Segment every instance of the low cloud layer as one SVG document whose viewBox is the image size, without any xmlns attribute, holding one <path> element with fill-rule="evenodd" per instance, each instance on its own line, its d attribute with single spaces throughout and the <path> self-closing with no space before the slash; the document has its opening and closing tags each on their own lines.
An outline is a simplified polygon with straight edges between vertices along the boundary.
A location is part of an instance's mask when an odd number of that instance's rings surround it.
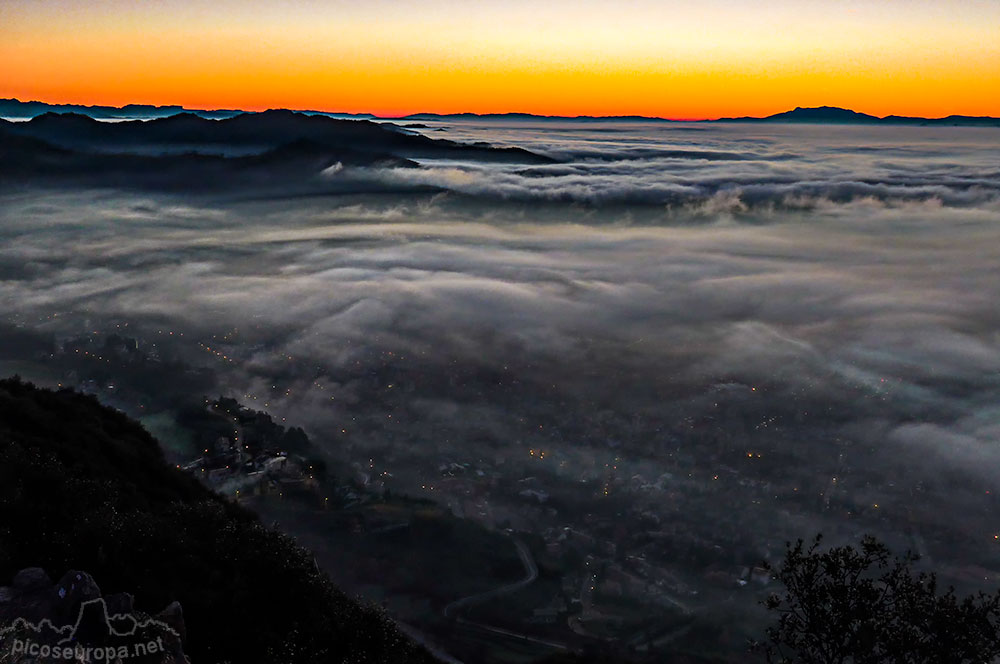
<svg viewBox="0 0 1000 664">
<path fill-rule="evenodd" d="M 698 127 L 651 125 L 618 125 L 590 128 L 548 126 L 534 130 L 460 125 L 451 135 L 458 138 L 481 138 L 484 131 L 495 144 L 515 143 L 557 159 L 559 163 L 529 167 L 468 162 L 426 161 L 424 170 L 388 169 L 379 174 L 386 182 L 437 186 L 466 194 L 515 201 L 543 200 L 592 205 L 610 204 L 691 208 L 728 201 L 734 212 L 771 209 L 809 209 L 826 204 L 868 199 L 892 205 L 914 202 L 935 202 L 951 206 L 1000 206 L 1000 173 L 984 146 L 997 142 L 994 129 L 972 129 L 947 135 L 938 130 L 921 128 L 795 127 Z"/>
<path fill-rule="evenodd" d="M 561 449 L 577 474 L 592 473 L 585 461 L 613 450 L 627 449 L 636 472 L 657 478 L 667 454 L 708 455 L 705 446 L 683 450 L 691 428 L 727 431 L 726 447 L 770 450 L 784 461 L 768 473 L 818 490 L 851 466 L 859 496 L 879 495 L 890 482 L 921 486 L 945 475 L 968 481 L 921 497 L 941 514 L 973 514 L 988 529 L 988 507 L 976 501 L 993 483 L 1000 390 L 1000 192 L 978 130 L 901 130 L 873 151 L 863 128 L 815 139 L 760 128 L 749 146 L 739 128 L 681 133 L 669 150 L 636 156 L 628 139 L 604 137 L 618 149 L 523 135 L 524 146 L 565 160 L 550 167 L 427 162 L 422 169 L 344 169 L 327 177 L 436 186 L 451 193 L 248 201 L 89 192 L 31 193 L 6 197 L 0 207 L 0 306 L 23 327 L 64 335 L 125 319 L 148 333 L 166 325 L 202 342 L 238 328 L 246 341 L 225 365 L 191 347 L 190 358 L 218 371 L 222 385 L 237 395 L 269 395 L 268 408 L 333 446 L 341 429 L 365 430 L 351 445 L 401 455 L 446 453 L 464 460 L 537 440 Z M 803 506 L 801 514 L 819 529 L 849 528 L 844 518 Z M 896 533 L 910 526 L 901 503 L 878 527 Z M 791 535 L 799 517 L 775 519 L 775 538 Z M 379 380 L 408 388 L 405 398 L 384 394 Z M 765 509 L 721 502 L 720 509 Z M 698 143 L 704 154 L 679 155 Z"/>
</svg>

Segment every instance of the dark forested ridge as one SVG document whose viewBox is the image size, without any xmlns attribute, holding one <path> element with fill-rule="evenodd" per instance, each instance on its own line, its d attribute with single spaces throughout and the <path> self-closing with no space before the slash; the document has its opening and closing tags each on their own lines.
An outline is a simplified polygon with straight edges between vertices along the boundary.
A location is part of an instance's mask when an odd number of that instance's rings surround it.
<svg viewBox="0 0 1000 664">
<path fill-rule="evenodd" d="M 75 113 L 45 113 L 26 122 L 0 121 L 0 129 L 11 135 L 33 137 L 61 147 L 104 152 L 141 152 L 159 154 L 172 151 L 222 154 L 255 152 L 260 153 L 305 139 L 329 149 L 410 157 L 418 156 L 480 159 L 535 163 L 548 163 L 552 160 L 519 148 L 496 147 L 483 143 L 468 144 L 442 139 L 432 139 L 392 124 L 314 116 L 282 110 L 240 115 L 220 120 L 211 120 L 189 113 L 143 121 L 103 122 Z"/>
<path fill-rule="evenodd" d="M 149 120 L 103 122 L 81 114 L 49 112 L 22 123 L 0 119 L 0 185 L 77 186 L 186 192 L 264 190 L 280 191 L 283 195 L 307 193 L 364 193 L 374 188 L 370 182 L 333 177 L 343 168 L 416 167 L 415 158 L 440 158 L 539 164 L 553 160 L 520 148 L 432 139 L 392 124 L 306 115 L 289 111 L 266 111 L 213 121 L 188 112 Z"/>
<path fill-rule="evenodd" d="M 10 578 L 23 567 L 41 566 L 55 579 L 69 569 L 87 569 L 107 592 L 132 592 L 140 609 L 157 609 L 176 600 L 183 606 L 187 628 L 186 651 L 194 662 L 431 662 L 431 656 L 404 638 L 384 615 L 345 596 L 316 567 L 310 555 L 287 537 L 263 527 L 251 513 L 215 495 L 181 471 L 167 466 L 157 443 L 137 422 L 76 392 L 41 390 L 16 378 L 0 381 L 0 578 Z"/>
</svg>

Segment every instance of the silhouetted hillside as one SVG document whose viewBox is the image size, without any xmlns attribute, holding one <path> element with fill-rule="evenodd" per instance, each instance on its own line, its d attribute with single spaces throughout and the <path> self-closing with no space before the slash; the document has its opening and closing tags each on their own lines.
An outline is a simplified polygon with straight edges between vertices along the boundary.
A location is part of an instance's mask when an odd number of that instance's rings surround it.
<svg viewBox="0 0 1000 664">
<path fill-rule="evenodd" d="M 102 122 L 84 115 L 47 113 L 26 122 L 0 122 L 0 128 L 14 135 L 37 138 L 62 147 L 93 151 L 162 154 L 166 152 L 196 152 L 210 154 L 237 154 L 258 153 L 300 140 L 306 140 L 329 149 L 386 154 L 402 157 L 432 157 L 543 163 L 552 160 L 519 148 L 497 148 L 483 144 L 469 145 L 447 140 L 437 140 L 406 131 L 397 126 L 362 120 L 348 120 L 278 110 L 236 116 L 221 120 L 209 120 L 190 113 L 182 113 L 149 121 Z"/>
<path fill-rule="evenodd" d="M 0 130 L 0 183 L 65 185 L 131 188 L 196 192 L 252 189 L 260 193 L 277 190 L 285 194 L 310 191 L 319 188 L 328 193 L 349 189 L 352 193 L 365 192 L 365 183 L 342 184 L 322 176 L 326 169 L 348 166 L 415 167 L 415 162 L 386 153 L 360 151 L 347 148 L 333 148 L 305 140 L 299 140 L 256 154 L 230 157 L 192 152 L 159 155 L 130 153 L 108 153 L 58 147 L 40 139 Z"/>
<path fill-rule="evenodd" d="M 466 113 L 445 114 L 433 113 L 417 113 L 399 119 L 404 120 L 447 120 L 451 119 L 468 120 L 501 121 L 562 121 L 585 122 L 676 122 L 669 119 L 636 115 L 595 116 L 587 115 L 566 116 L 552 115 L 542 115 L 518 112 L 500 113 L 487 113 L 483 114 L 466 112 Z"/>
<path fill-rule="evenodd" d="M 368 178 L 333 178 L 345 167 L 416 167 L 415 158 L 439 158 L 536 164 L 553 160 L 519 148 L 497 148 L 484 143 L 468 144 L 445 140 L 434 140 L 394 125 L 360 120 L 343 120 L 284 111 L 271 111 L 212 121 L 186 112 L 149 121 L 105 122 L 75 113 L 46 113 L 26 122 L 0 121 L 0 184 L 17 185 L 70 186 L 196 192 L 224 191 L 284 196 L 349 193 L 395 193 L 397 188 L 406 191 L 439 191 L 435 187 L 403 183 L 389 188 Z"/>
<path fill-rule="evenodd" d="M 890 115 L 879 120 L 883 124 L 894 124 L 928 126 L 967 126 L 1000 127 L 1000 118 L 985 116 L 950 115 L 945 117 L 931 119 L 919 117 L 914 117 Z"/>
<path fill-rule="evenodd" d="M 310 555 L 287 537 L 264 528 L 253 515 L 207 490 L 183 472 L 167 466 L 156 441 L 137 423 L 77 392 L 40 390 L 16 379 L 0 380 L 0 578 L 10 578 L 21 568 L 40 566 L 54 579 L 70 569 L 88 569 L 107 593 L 134 592 L 137 607 L 160 607 L 177 600 L 183 607 L 187 633 L 186 650 L 194 662 L 431 662 L 433 658 L 401 636 L 384 616 L 347 598 L 317 569 Z"/>
<path fill-rule="evenodd" d="M 64 104 L 53 104 L 37 101 L 21 101 L 17 99 L 0 99 L 0 116 L 19 118 L 29 118 L 49 112 L 60 113 L 77 113 L 100 119 L 141 118 L 166 117 L 177 113 L 192 112 L 204 117 L 215 118 L 233 117 L 243 111 L 226 109 L 212 110 L 191 110 L 175 105 L 158 106 L 143 104 L 128 104 L 121 107 L 94 105 Z"/>
<path fill-rule="evenodd" d="M 941 118 L 928 118 L 891 115 L 883 118 L 837 107 L 823 106 L 811 108 L 798 107 L 792 110 L 763 117 L 737 117 L 714 120 L 691 120 L 691 122 L 752 123 L 840 124 L 916 125 L 941 126 L 987 126 L 1000 127 L 1000 118 L 953 115 Z M 404 120 L 434 120 L 521 121 L 626 122 L 684 122 L 684 120 L 672 120 L 664 118 L 631 115 L 617 116 L 555 116 L 520 113 L 500 113 L 488 114 L 460 113 L 452 114 L 419 113 L 405 116 Z"/>
<path fill-rule="evenodd" d="M 795 123 L 862 124 L 878 123 L 880 119 L 875 116 L 835 107 L 824 106 L 812 108 L 806 108 L 798 107 L 792 110 L 760 118 L 755 117 L 725 118 L 719 120 L 719 122 L 772 122 Z"/>
<path fill-rule="evenodd" d="M 822 106 L 813 108 L 797 107 L 792 110 L 762 117 L 733 117 L 714 120 L 676 120 L 660 117 L 633 115 L 596 116 L 584 115 L 568 116 L 535 114 L 520 112 L 494 113 L 444 113 L 420 112 L 397 118 L 404 121 L 421 120 L 536 121 L 610 122 L 778 122 L 812 124 L 862 124 L 1000 127 L 1000 117 L 953 115 L 939 118 L 890 115 L 882 118 L 837 107 Z M 227 119 L 243 115 L 258 115 L 258 113 L 227 109 L 209 110 L 193 110 L 178 106 L 157 106 L 130 104 L 120 107 L 56 104 L 34 101 L 23 102 L 16 99 L 0 99 L 0 117 L 33 118 L 46 114 L 78 114 L 101 120 L 112 119 L 144 120 L 170 117 L 183 114 L 209 119 Z M 377 117 L 366 113 L 338 113 L 310 110 L 293 111 L 285 110 L 271 110 L 263 113 L 293 113 L 304 116 L 331 119 L 371 120 Z"/>
<path fill-rule="evenodd" d="M 1000 118 L 952 115 L 944 118 L 907 117 L 891 115 L 883 118 L 846 109 L 827 106 L 807 108 L 798 107 L 792 110 L 764 117 L 722 118 L 716 121 L 725 123 L 746 122 L 786 123 L 807 124 L 861 124 L 884 125 L 955 126 L 993 126 L 1000 127 Z"/>
</svg>

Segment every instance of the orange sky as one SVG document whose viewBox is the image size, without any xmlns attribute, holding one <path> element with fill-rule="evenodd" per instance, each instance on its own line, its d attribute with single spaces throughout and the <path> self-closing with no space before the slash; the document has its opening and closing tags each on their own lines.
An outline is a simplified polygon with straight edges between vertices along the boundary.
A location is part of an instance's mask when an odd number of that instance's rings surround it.
<svg viewBox="0 0 1000 664">
<path fill-rule="evenodd" d="M 420 111 L 523 112 L 569 115 L 636 114 L 682 118 L 769 114 L 797 106 L 836 105 L 874 114 L 945 115 L 952 113 L 1000 116 L 1000 2 L 989 0 L 799 0 L 675 0 L 557 0 L 544 4 L 534 1 L 373 0 L 363 5 L 335 1 L 193 0 L 73 2 L 66 0 L 4 0 L 0 5 L 0 96 L 59 102 L 118 105 L 129 103 L 181 104 L 193 108 L 295 108 L 394 115 Z"/>
</svg>

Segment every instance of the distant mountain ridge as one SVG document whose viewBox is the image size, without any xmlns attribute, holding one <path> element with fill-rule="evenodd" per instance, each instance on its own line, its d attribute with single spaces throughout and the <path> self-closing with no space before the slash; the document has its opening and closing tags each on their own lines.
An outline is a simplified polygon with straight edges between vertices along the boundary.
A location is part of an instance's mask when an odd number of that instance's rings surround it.
<svg viewBox="0 0 1000 664">
<path fill-rule="evenodd" d="M 417 168 L 417 159 L 456 159 L 526 164 L 551 164 L 554 159 L 516 147 L 498 147 L 483 143 L 465 143 L 428 137 L 390 123 L 342 119 L 284 111 L 268 111 L 212 120 L 188 112 L 145 120 L 106 122 L 78 113 L 48 113 L 17 123 L 0 119 L 0 186 L 65 185 L 195 192 L 252 191 L 257 195 L 298 195 L 391 191 L 379 183 L 334 177 L 343 170 L 374 167 Z M 434 186 L 400 183 L 408 191 L 438 191 Z"/>
<path fill-rule="evenodd" d="M 312 110 L 296 110 L 295 113 L 310 116 L 316 115 L 342 119 L 415 121 L 432 120 L 542 121 L 607 122 L 646 122 L 743 123 L 752 122 L 808 124 L 845 124 L 1000 127 L 1000 118 L 988 116 L 951 115 L 939 118 L 892 115 L 880 117 L 833 106 L 797 107 L 791 110 L 762 117 L 731 117 L 715 119 L 675 120 L 666 118 L 637 115 L 623 115 L 603 116 L 581 115 L 574 116 L 542 115 L 518 112 L 481 114 L 468 112 L 447 114 L 422 112 L 394 118 L 381 117 L 368 113 L 343 113 Z M 208 119 L 229 119 L 237 116 L 276 112 L 272 111 L 259 112 L 230 109 L 194 110 L 176 105 L 162 106 L 131 104 L 120 107 L 65 104 L 53 104 L 37 101 L 22 102 L 16 99 L 0 99 L 0 117 L 28 119 L 48 113 L 85 115 L 98 120 L 156 119 L 186 114 Z"/>
<path fill-rule="evenodd" d="M 460 119 L 498 120 L 572 121 L 581 122 L 659 122 L 672 123 L 681 122 L 704 123 L 770 123 L 902 125 L 973 126 L 1000 127 L 1000 118 L 954 115 L 941 118 L 927 118 L 891 115 L 883 118 L 837 107 L 823 106 L 808 108 L 798 107 L 792 110 L 763 117 L 745 117 L 693 120 L 673 120 L 664 118 L 635 115 L 615 116 L 555 116 L 520 113 L 481 114 L 470 113 L 448 114 L 424 113 L 412 114 L 399 119 L 408 121 Z"/>
<path fill-rule="evenodd" d="M 191 113 L 184 113 L 143 121 L 102 122 L 82 114 L 49 112 L 22 123 L 0 120 L 0 134 L 34 138 L 65 149 L 128 153 L 166 154 L 179 152 L 208 154 L 261 153 L 295 142 L 306 141 L 324 146 L 335 152 L 350 150 L 404 158 L 421 157 L 498 159 L 530 163 L 550 163 L 551 159 L 514 147 L 495 147 L 485 143 L 464 143 L 443 139 L 433 139 L 390 123 L 378 123 L 365 120 L 345 120 L 284 110 L 272 110 L 259 113 L 249 113 L 219 120 L 210 120 Z"/>
<path fill-rule="evenodd" d="M 731 122 L 742 121 L 759 122 L 763 121 L 770 122 L 824 123 L 859 124 L 880 123 L 881 119 L 875 116 L 837 107 L 823 106 L 807 108 L 799 107 L 792 110 L 783 112 L 760 118 L 753 117 L 727 118 L 721 118 L 716 122 Z"/>
<path fill-rule="evenodd" d="M 392 119 L 404 121 L 462 119 L 503 120 L 525 120 L 599 122 L 615 121 L 620 122 L 685 122 L 670 119 L 637 115 L 596 116 L 587 115 L 569 116 L 541 115 L 520 112 L 480 114 L 476 113 L 466 112 L 453 114 L 425 113 L 418 113 Z"/>
<path fill-rule="evenodd" d="M 5 99 L 0 99 L 0 117 L 24 119 L 31 118 L 48 113 L 75 113 L 102 120 L 135 119 L 147 119 L 166 117 L 180 113 L 193 113 L 205 118 L 218 119 L 231 117 L 242 114 L 241 110 L 220 109 L 216 110 L 191 110 L 178 105 L 161 106 L 142 104 L 129 104 L 119 107 L 97 105 L 53 104 L 37 101 L 23 102 L 17 99 Z"/>
<path fill-rule="evenodd" d="M 179 114 L 191 114 L 207 119 L 226 119 L 258 112 L 238 109 L 191 109 L 178 105 L 164 105 L 128 104 L 120 107 L 96 105 L 56 104 L 38 101 L 21 101 L 15 98 L 0 98 L 0 117 L 20 119 L 30 119 L 47 113 L 84 115 L 99 120 L 126 120 L 166 118 Z M 295 111 L 307 115 L 323 115 L 337 118 L 360 119 L 376 119 L 374 115 L 366 113 L 330 113 L 312 110 Z"/>
<path fill-rule="evenodd" d="M 931 118 L 891 115 L 882 118 L 875 116 L 837 107 L 822 106 L 809 108 L 798 107 L 792 110 L 760 118 L 751 117 L 729 118 L 721 118 L 712 122 L 732 123 L 738 122 L 796 123 L 801 124 L 844 124 L 889 125 L 948 126 L 971 126 L 1000 127 L 1000 117 L 952 115 L 940 118 Z"/>
</svg>

